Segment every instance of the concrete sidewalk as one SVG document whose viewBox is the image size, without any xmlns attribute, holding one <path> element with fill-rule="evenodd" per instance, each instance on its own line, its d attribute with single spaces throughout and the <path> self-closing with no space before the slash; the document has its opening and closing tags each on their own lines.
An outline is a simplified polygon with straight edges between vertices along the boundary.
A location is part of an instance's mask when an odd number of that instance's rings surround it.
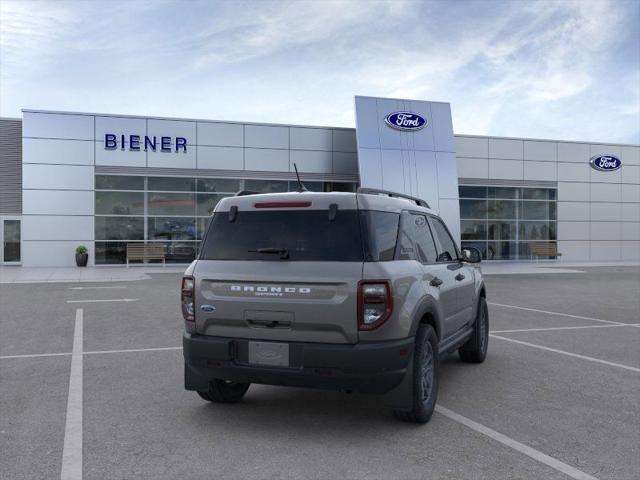
<svg viewBox="0 0 640 480">
<path fill-rule="evenodd" d="M 0 284 L 25 283 L 54 283 L 71 282 L 75 283 L 92 282 L 131 281 L 151 279 L 149 274 L 174 273 L 182 273 L 188 265 L 177 265 L 175 266 L 132 266 L 128 268 L 120 266 L 78 267 L 31 267 L 9 266 L 0 266 Z"/>
<path fill-rule="evenodd" d="M 134 266 L 126 267 L 120 266 L 76 267 L 36 267 L 0 266 L 0 284 L 23 283 L 54 283 L 71 282 L 75 283 L 90 282 L 133 281 L 150 279 L 149 274 L 176 273 L 182 273 L 188 265 L 170 266 Z M 562 273 L 582 273 L 581 267 L 617 266 L 634 267 L 640 268 L 640 262 L 636 261 L 624 262 L 604 262 L 578 263 L 546 261 L 536 262 L 481 262 L 482 274 L 490 275 L 537 274 Z"/>
<path fill-rule="evenodd" d="M 529 262 L 522 262 L 496 261 L 482 262 L 481 267 L 484 275 L 502 275 L 525 274 L 574 273 L 582 273 L 581 267 L 613 267 L 617 266 L 624 267 L 633 267 L 640 268 L 640 261 L 610 262 L 561 262 L 550 260 L 551 261 Z"/>
</svg>

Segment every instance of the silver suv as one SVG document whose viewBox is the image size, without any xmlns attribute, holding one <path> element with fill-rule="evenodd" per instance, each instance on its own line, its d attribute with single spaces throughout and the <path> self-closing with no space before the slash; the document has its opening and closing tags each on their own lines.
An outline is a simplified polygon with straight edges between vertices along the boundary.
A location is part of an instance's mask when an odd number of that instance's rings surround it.
<svg viewBox="0 0 640 480">
<path fill-rule="evenodd" d="M 485 288 L 479 267 L 480 253 L 474 249 L 459 250 L 443 221 L 422 200 L 380 190 L 361 189 L 356 193 L 323 193 L 299 192 L 271 194 L 242 193 L 219 201 L 211 220 L 198 258 L 189 266 L 182 281 L 181 300 L 185 326 L 183 339 L 185 366 L 185 387 L 211 402 L 237 402 L 244 396 L 251 383 L 324 388 L 386 395 L 386 401 L 399 419 L 422 423 L 429 421 L 437 401 L 439 359 L 457 349 L 462 361 L 479 363 L 485 359 L 488 341 L 488 314 Z"/>
</svg>

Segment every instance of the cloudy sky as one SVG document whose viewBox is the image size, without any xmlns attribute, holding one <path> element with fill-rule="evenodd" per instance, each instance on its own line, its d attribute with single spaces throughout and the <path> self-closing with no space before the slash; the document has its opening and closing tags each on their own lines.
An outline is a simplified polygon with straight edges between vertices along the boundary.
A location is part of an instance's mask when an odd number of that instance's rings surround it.
<svg viewBox="0 0 640 480">
<path fill-rule="evenodd" d="M 0 0 L 0 116 L 18 117 L 27 108 L 337 126 L 354 126 L 353 95 L 358 95 L 451 101 L 455 133 L 640 143 L 640 0 L 477 1 L 435 2 L 391 1 L 198 2 L 194 1 L 58 1 Z"/>
</svg>

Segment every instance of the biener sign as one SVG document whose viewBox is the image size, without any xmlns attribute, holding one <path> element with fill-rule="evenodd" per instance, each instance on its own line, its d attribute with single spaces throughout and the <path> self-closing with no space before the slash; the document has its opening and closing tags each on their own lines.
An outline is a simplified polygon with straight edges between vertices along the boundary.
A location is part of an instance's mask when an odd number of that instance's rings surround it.
<svg viewBox="0 0 640 480">
<path fill-rule="evenodd" d="M 160 136 L 160 137 L 153 136 L 129 135 L 119 135 L 106 133 L 104 140 L 104 148 L 108 150 L 114 150 L 119 148 L 123 150 L 127 148 L 133 151 L 154 151 L 158 150 L 162 152 L 182 151 L 187 153 L 187 139 L 183 137 Z"/>
</svg>

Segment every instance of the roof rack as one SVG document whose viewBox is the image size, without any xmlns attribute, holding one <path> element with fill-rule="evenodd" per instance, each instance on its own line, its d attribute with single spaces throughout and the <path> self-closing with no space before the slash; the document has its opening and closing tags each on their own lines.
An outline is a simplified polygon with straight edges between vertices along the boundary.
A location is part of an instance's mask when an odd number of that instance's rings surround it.
<svg viewBox="0 0 640 480">
<path fill-rule="evenodd" d="M 357 193 L 363 194 L 384 195 L 395 198 L 400 198 L 409 200 L 415 202 L 419 206 L 423 207 L 430 208 L 427 202 L 419 198 L 411 196 L 406 194 L 379 189 L 358 187 Z"/>
<path fill-rule="evenodd" d="M 246 190 L 240 190 L 233 196 L 240 196 L 255 195 L 260 193 L 261 192 Z"/>
</svg>

